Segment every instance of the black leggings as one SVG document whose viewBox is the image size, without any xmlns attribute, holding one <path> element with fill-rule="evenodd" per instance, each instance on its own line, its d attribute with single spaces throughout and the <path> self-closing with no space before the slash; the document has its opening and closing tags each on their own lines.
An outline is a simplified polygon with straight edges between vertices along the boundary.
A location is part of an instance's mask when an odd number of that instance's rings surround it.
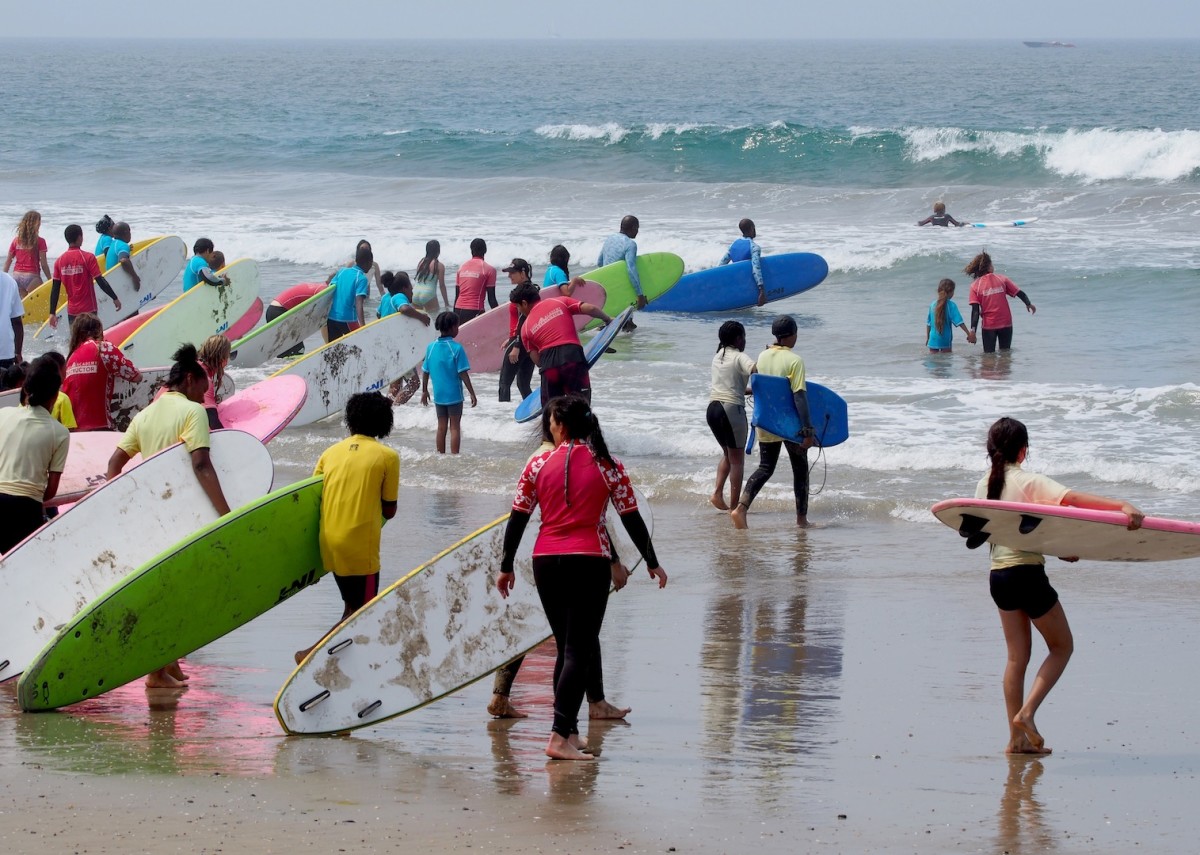
<svg viewBox="0 0 1200 855">
<path fill-rule="evenodd" d="M 523 348 L 519 350 L 520 358 L 516 364 L 509 362 L 508 351 L 505 351 L 500 371 L 498 402 L 511 402 L 511 387 L 515 379 L 522 402 L 532 394 L 531 381 L 535 367 L 527 352 Z"/>
<path fill-rule="evenodd" d="M 999 344 L 999 350 L 1010 350 L 1013 333 L 1013 328 L 1010 326 L 1003 328 L 982 330 L 982 344 L 984 353 L 992 353 L 996 351 L 997 342 Z"/>
<path fill-rule="evenodd" d="M 610 560 L 601 556 L 575 555 L 534 556 L 533 569 L 538 593 L 557 645 L 557 656 L 554 675 L 554 733 L 566 738 L 578 732 L 578 716 L 595 663 L 599 663 L 599 635 L 606 609 L 611 578 Z"/>
<path fill-rule="evenodd" d="M 7 494 L 0 494 L 0 554 L 5 554 L 44 524 L 45 516 L 42 503 L 35 499 Z"/>
<path fill-rule="evenodd" d="M 739 503 L 749 508 L 757 494 L 774 473 L 781 451 L 781 446 L 786 446 L 792 469 L 796 510 L 798 515 L 806 516 L 808 507 L 808 475 L 807 452 L 800 444 L 788 441 L 761 441 L 759 445 L 759 466 L 748 479 Z"/>
</svg>

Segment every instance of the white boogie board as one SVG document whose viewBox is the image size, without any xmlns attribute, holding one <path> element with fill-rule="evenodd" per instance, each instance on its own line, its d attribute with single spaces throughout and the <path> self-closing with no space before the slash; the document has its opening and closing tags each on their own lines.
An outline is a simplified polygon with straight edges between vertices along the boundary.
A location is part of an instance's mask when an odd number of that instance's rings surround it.
<svg viewBox="0 0 1200 855">
<path fill-rule="evenodd" d="M 231 279 L 228 286 L 212 286 L 202 282 L 172 301 L 130 335 L 121 346 L 122 350 L 139 368 L 169 364 L 174 353 L 182 344 L 189 343 L 199 347 L 208 336 L 224 332 L 244 315 L 258 296 L 260 281 L 258 263 L 251 259 L 240 259 L 220 271 Z"/>
<path fill-rule="evenodd" d="M 153 241 L 132 253 L 130 259 L 140 278 L 140 289 L 135 291 L 132 278 L 121 264 L 102 273 L 122 304 L 122 308 L 118 311 L 111 299 L 97 287 L 98 316 L 105 329 L 136 313 L 163 292 L 175 279 L 183 268 L 186 257 L 186 246 L 179 236 L 167 236 Z M 68 337 L 70 332 L 66 328 L 66 293 L 60 290 L 59 329 Z M 37 333 L 38 338 L 49 329 L 44 323 Z"/>
<path fill-rule="evenodd" d="M 432 322 L 426 326 L 417 319 L 398 313 L 370 323 L 341 338 L 303 356 L 271 376 L 302 376 L 308 384 L 308 397 L 304 406 L 290 424 L 294 427 L 306 425 L 342 411 L 349 398 L 355 393 L 383 389 L 390 381 L 403 376 L 422 361 L 426 348 L 437 336 Z"/>
<path fill-rule="evenodd" d="M 240 368 L 258 366 L 297 345 L 325 325 L 335 289 L 331 286 L 233 343 L 230 364 Z"/>
<path fill-rule="evenodd" d="M 0 682 L 18 676 L 55 635 L 59 627 L 124 576 L 200 528 L 216 520 L 217 515 L 193 472 L 191 457 L 180 443 L 150 458 L 93 491 L 15 547 L 0 560 Z M 223 431 L 212 434 L 211 459 L 229 506 L 235 509 L 270 492 L 274 467 L 268 450 L 253 436 L 237 431 Z"/>
<path fill-rule="evenodd" d="M 282 687 L 273 706 L 284 731 L 295 734 L 329 734 L 372 725 L 417 709 L 473 683 L 546 641 L 552 635 L 534 583 L 531 557 L 537 526 L 527 528 L 515 562 L 516 582 L 507 600 L 494 587 L 503 551 L 507 515 L 468 536 L 393 584 L 322 640 Z M 625 563 L 632 568 L 640 559 L 614 512 L 609 513 L 608 528 Z M 649 528 L 653 528 L 649 506 L 639 494 L 639 509 Z"/>
<path fill-rule="evenodd" d="M 939 520 L 960 533 L 969 548 L 976 548 L 986 543 L 995 543 L 1015 549 L 1060 557 L 1076 557 L 1087 560 L 1140 562 L 1182 559 L 1200 556 L 1200 523 L 1146 516 L 1140 528 L 1131 531 L 1127 527 L 1128 518 L 1123 513 L 1070 507 L 963 498 L 944 501 L 933 506 L 932 511 Z"/>
</svg>

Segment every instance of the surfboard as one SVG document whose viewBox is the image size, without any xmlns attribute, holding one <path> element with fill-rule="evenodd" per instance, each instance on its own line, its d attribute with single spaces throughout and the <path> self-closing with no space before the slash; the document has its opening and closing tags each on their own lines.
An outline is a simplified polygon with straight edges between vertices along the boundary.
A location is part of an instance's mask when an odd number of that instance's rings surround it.
<svg viewBox="0 0 1200 855">
<path fill-rule="evenodd" d="M 193 472 L 190 455 L 180 443 L 125 471 L 46 524 L 0 559 L 0 682 L 19 675 L 64 624 L 82 608 L 137 567 L 186 536 L 217 519 L 217 515 Z M 236 507 L 266 495 L 272 487 L 273 461 L 261 441 L 241 431 L 222 431 L 213 435 L 211 458 L 229 505 Z"/>
<path fill-rule="evenodd" d="M 104 339 L 119 347 L 123 345 L 124 341 L 135 331 L 157 314 L 165 305 L 149 307 L 144 311 L 123 320 L 104 330 Z"/>
<path fill-rule="evenodd" d="M 121 349 L 138 367 L 168 364 L 180 344 L 189 343 L 199 346 L 210 335 L 225 332 L 250 309 L 259 292 L 260 276 L 257 262 L 251 259 L 240 259 L 220 271 L 231 279 L 228 286 L 197 285 L 166 305 L 152 318 L 128 336 Z"/>
<path fill-rule="evenodd" d="M 265 324 L 233 342 L 230 364 L 240 368 L 259 366 L 302 342 L 325 325 L 334 294 L 334 286 L 330 286 Z"/>
<path fill-rule="evenodd" d="M 504 303 L 461 325 L 456 341 L 466 349 L 472 372 L 500 372 L 505 353 L 503 347 L 509 340 L 510 318 L 510 304 Z M 574 299 L 602 307 L 607 297 L 604 288 L 597 283 L 585 281 L 572 295 Z M 541 289 L 542 299 L 560 295 L 560 286 L 551 286 Z M 577 330 L 582 330 L 584 326 L 593 320 L 590 316 L 576 315 L 575 320 Z"/>
<path fill-rule="evenodd" d="M 757 306 L 758 291 L 749 260 L 720 266 L 682 276 L 675 285 L 648 305 L 646 311 L 706 312 L 730 311 Z M 768 303 L 804 292 L 820 284 L 828 274 L 828 264 L 822 256 L 811 253 L 788 253 L 761 256 L 761 267 Z"/>
<path fill-rule="evenodd" d="M 797 411 L 788 379 L 755 373 L 750 377 L 753 405 L 750 431 L 745 451 L 748 455 L 752 450 L 757 435 L 753 428 L 760 427 L 787 440 L 802 443 L 800 415 Z M 811 421 L 816 432 L 816 439 L 818 447 L 828 447 L 840 444 L 849 438 L 848 412 L 845 400 L 824 386 L 806 380 L 806 393 Z"/>
<path fill-rule="evenodd" d="M 634 307 L 627 307 L 595 334 L 584 348 L 585 356 L 589 369 L 595 365 L 605 353 L 634 311 Z M 542 407 L 540 389 L 535 390 L 518 405 L 514 412 L 514 419 L 519 423 L 526 423 L 541 416 Z"/>
<path fill-rule="evenodd" d="M 982 499 L 960 498 L 937 503 L 932 508 L 933 514 L 943 523 L 959 532 L 972 550 L 986 543 L 995 543 L 1015 549 L 1060 557 L 1074 557 L 1096 561 L 1150 562 L 1200 557 L 1200 523 L 1146 516 L 1140 529 L 1131 531 L 1127 528 L 1128 518 L 1123 513 L 1061 506 L 1006 502 Z"/>
<path fill-rule="evenodd" d="M 500 597 L 494 585 L 502 555 L 507 514 L 463 539 L 397 581 L 323 639 L 285 682 L 274 703 L 275 714 L 286 733 L 311 735 L 336 733 L 377 724 L 413 711 L 464 688 L 545 642 L 552 635 L 534 585 L 531 555 L 536 532 L 527 528 L 515 562 L 516 582 L 507 600 Z M 635 547 L 626 539 L 618 544 L 618 552 L 634 570 L 641 563 Z M 610 508 L 608 531 L 620 541 L 625 532 Z M 648 503 L 639 495 L 639 508 L 650 530 L 654 526 Z"/>
<path fill-rule="evenodd" d="M 151 403 L 161 387 L 165 384 L 170 372 L 170 366 L 140 369 L 142 377 L 140 381 L 131 381 L 118 377 L 114 379 L 113 394 L 109 402 L 109 413 L 116 430 L 125 431 L 134 416 Z M 218 399 L 223 401 L 234 395 L 236 391 L 235 382 L 229 374 L 224 374 L 218 393 Z"/>
<path fill-rule="evenodd" d="M 120 275 L 121 283 L 137 298 L 127 301 L 125 293 L 117 288 L 113 281 L 116 271 L 106 271 L 103 258 L 97 258 L 103 274 L 122 301 L 121 317 L 137 312 L 138 306 L 150 301 L 141 299 L 150 294 L 152 300 L 182 269 L 182 260 L 186 255 L 186 248 L 180 238 L 160 236 L 136 242 L 131 245 L 131 258 L 139 275 L 145 277 L 142 265 L 148 265 L 147 274 L 155 266 L 148 257 L 137 258 L 148 246 L 165 241 L 169 242 L 155 250 L 155 256 L 162 252 L 166 258 L 172 255 L 179 257 L 179 265 L 167 280 L 159 288 L 134 292 L 128 275 L 122 271 Z M 52 280 L 48 280 L 32 290 L 22 301 L 25 311 L 23 323 L 44 325 L 48 319 Z M 98 305 L 113 308 L 111 300 L 101 291 L 97 290 Z M 60 291 L 60 310 L 65 311 L 66 294 Z M 149 283 L 143 282 L 143 289 L 149 288 Z M 172 247 L 171 253 L 165 252 L 168 246 Z M 44 332 L 39 326 L 38 333 Z M 180 251 L 184 256 L 177 256 Z"/>
<path fill-rule="evenodd" d="M 349 398 L 355 393 L 382 389 L 392 380 L 402 376 L 420 363 L 427 347 L 438 336 L 431 322 L 427 327 L 416 319 L 397 313 L 370 323 L 333 342 L 304 355 L 271 376 L 301 376 L 308 382 L 309 394 L 307 400 L 293 421 L 293 426 L 303 426 L 342 411 Z"/>
<path fill-rule="evenodd" d="M 240 339 L 253 330 L 263 315 L 264 307 L 262 299 L 256 296 L 247 311 L 227 329 L 224 333 L 231 342 Z"/>
<path fill-rule="evenodd" d="M 637 267 L 643 291 L 648 301 L 654 301 L 673 287 L 683 274 L 683 260 L 675 254 L 662 252 L 638 254 Z M 596 282 L 604 288 L 607 298 L 603 307 L 605 314 L 614 316 L 626 308 L 636 304 L 637 296 L 629 279 L 627 264 L 622 260 L 594 270 L 584 275 L 584 279 Z"/>
<path fill-rule="evenodd" d="M 22 708 L 28 711 L 53 709 L 92 698 L 145 675 L 212 642 L 272 608 L 319 579 L 324 574 L 318 542 L 322 477 L 310 478 L 245 504 L 173 545 L 135 569 L 68 620 L 27 667 L 16 691 Z"/>
<path fill-rule="evenodd" d="M 1031 217 L 1029 218 L 1007 221 L 970 223 L 969 225 L 974 228 L 1018 227 L 1021 227 L 1037 221 L 1039 217 Z"/>
<path fill-rule="evenodd" d="M 294 376 L 279 376 L 265 379 L 219 403 L 217 407 L 217 414 L 223 425 L 234 426 L 257 437 L 264 443 L 268 443 L 288 425 L 299 411 L 307 397 L 308 387 L 303 378 Z"/>
</svg>

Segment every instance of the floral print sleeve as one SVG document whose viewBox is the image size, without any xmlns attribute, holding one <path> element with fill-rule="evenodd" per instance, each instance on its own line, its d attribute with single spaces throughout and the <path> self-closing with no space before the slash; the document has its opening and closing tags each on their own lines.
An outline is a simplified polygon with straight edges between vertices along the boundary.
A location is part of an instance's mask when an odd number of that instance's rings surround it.
<svg viewBox="0 0 1200 855">
<path fill-rule="evenodd" d="M 514 511 L 532 514 L 537 505 L 536 484 L 538 474 L 545 462 L 552 452 L 548 451 L 536 455 L 530 459 L 518 481 L 517 490 L 512 507 Z"/>
<path fill-rule="evenodd" d="M 141 376 L 140 372 L 136 367 L 115 345 L 107 341 L 101 341 L 99 348 L 99 357 L 104 367 L 110 376 L 116 376 L 132 382 L 137 381 Z"/>
<path fill-rule="evenodd" d="M 609 464 L 605 461 L 597 460 L 609 491 L 612 503 L 617 512 L 622 515 L 638 510 L 637 500 L 631 483 L 621 461 L 614 460 L 614 464 Z"/>
</svg>

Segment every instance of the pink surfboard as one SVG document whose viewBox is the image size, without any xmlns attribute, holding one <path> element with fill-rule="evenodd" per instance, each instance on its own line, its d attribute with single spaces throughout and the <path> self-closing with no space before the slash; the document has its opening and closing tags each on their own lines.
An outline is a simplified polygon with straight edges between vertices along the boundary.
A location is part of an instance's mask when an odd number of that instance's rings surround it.
<svg viewBox="0 0 1200 855">
<path fill-rule="evenodd" d="M 307 384 L 302 377 L 285 375 L 265 379 L 239 392 L 218 404 L 217 413 L 224 427 L 244 431 L 267 443 L 281 432 L 297 414 L 307 399 Z"/>
<path fill-rule="evenodd" d="M 461 326 L 456 341 L 464 347 L 468 356 L 472 372 L 499 372 L 504 357 L 503 346 L 509 339 L 510 319 L 510 303 L 506 302 Z M 604 305 L 606 294 L 602 285 L 586 280 L 573 294 L 574 299 L 600 307 Z M 541 289 L 541 296 L 545 298 L 559 295 L 559 285 Z M 585 325 L 593 320 L 590 316 L 580 315 L 575 318 L 577 330 L 581 330 Z"/>
<path fill-rule="evenodd" d="M 993 543 L 1016 549 L 1060 557 L 1076 557 L 1087 560 L 1140 562 L 1182 559 L 1200 556 L 1200 523 L 1147 516 L 1138 530 L 1127 529 L 1128 518 L 1123 513 L 1058 506 L 961 498 L 940 502 L 930 509 L 937 518 L 965 538 L 969 549 Z"/>
<path fill-rule="evenodd" d="M 236 341 L 249 333 L 256 325 L 261 318 L 264 310 L 261 298 L 256 298 L 248 311 L 224 333 L 231 342 Z"/>
<path fill-rule="evenodd" d="M 160 305 L 139 313 L 116 324 L 104 331 L 105 340 L 119 347 L 123 344 L 128 337 L 164 307 Z"/>
</svg>

